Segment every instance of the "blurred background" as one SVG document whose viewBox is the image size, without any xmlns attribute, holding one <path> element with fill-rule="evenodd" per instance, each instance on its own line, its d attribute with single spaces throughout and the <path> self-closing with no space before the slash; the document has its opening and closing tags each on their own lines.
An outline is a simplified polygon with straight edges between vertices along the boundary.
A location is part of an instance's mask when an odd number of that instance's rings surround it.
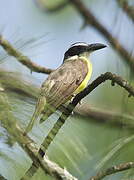
<svg viewBox="0 0 134 180">
<path fill-rule="evenodd" d="M 134 136 L 133 132 L 134 126 L 134 97 L 128 98 L 128 93 L 123 89 L 117 85 L 111 87 L 111 82 L 108 81 L 96 89 L 82 101 L 82 105 L 78 107 L 77 111 L 68 119 L 48 149 L 47 154 L 51 160 L 66 168 L 69 172 L 81 180 L 87 180 L 93 175 L 101 169 L 109 167 L 117 164 L 134 160 Z M 91 60 L 93 64 L 93 74 L 90 83 L 101 74 L 109 71 L 121 76 L 134 86 L 133 73 L 130 68 L 130 65 L 125 62 L 116 49 L 112 47 L 107 39 L 92 26 L 83 26 L 84 20 L 75 8 L 71 3 L 67 5 L 63 8 L 53 12 L 52 9 L 65 1 L 61 0 L 28 0 L 5 0 L 0 2 L 0 33 L 17 49 L 29 57 L 38 64 L 53 69 L 57 68 L 62 62 L 64 53 L 72 43 L 83 41 L 81 42 L 94 43 L 99 42 L 107 45 L 109 47 L 96 52 L 91 55 Z M 6 52 L 0 46 L 0 83 L 7 87 L 7 93 L 12 110 L 15 116 L 22 125 L 24 129 L 29 121 L 34 110 L 39 88 L 41 84 L 48 75 L 34 72 L 31 74 L 29 69 L 18 62 L 15 58 L 8 56 Z M 94 15 L 122 45 L 126 48 L 130 55 L 134 55 L 134 25 L 132 20 L 123 10 L 117 0 L 83 0 L 82 2 L 89 8 Z M 0 173 L 5 179 L 12 180 L 18 180 L 23 176 L 32 163 L 28 157 L 18 144 L 14 143 L 4 128 L 0 127 Z M 34 127 L 30 135 L 34 140 L 40 144 L 58 118 L 59 112 L 53 115 L 48 120 L 38 127 Z M 104 179 L 111 180 L 119 179 L 121 180 L 134 179 L 134 169 L 115 174 Z M 45 175 L 40 168 L 37 173 L 31 178 L 34 180 L 49 180 L 54 178 Z M 134 0 L 126 1 L 130 6 L 134 6 Z M 19 93 L 15 88 L 23 89 L 26 93 Z"/>
</svg>

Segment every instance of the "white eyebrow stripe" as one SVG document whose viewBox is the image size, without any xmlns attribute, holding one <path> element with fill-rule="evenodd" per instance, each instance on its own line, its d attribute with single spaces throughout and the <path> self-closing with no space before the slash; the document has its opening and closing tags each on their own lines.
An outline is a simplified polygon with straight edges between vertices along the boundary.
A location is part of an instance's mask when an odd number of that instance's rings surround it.
<svg viewBox="0 0 134 180">
<path fill-rule="evenodd" d="M 71 47 L 78 46 L 86 46 L 87 47 L 89 45 L 83 42 L 80 43 L 76 43 L 71 45 Z"/>
</svg>

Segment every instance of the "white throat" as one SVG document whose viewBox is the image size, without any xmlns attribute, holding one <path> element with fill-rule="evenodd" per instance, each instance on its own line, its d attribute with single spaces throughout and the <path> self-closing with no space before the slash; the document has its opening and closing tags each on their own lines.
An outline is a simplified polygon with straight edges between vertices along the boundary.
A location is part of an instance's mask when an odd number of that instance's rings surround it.
<svg viewBox="0 0 134 180">
<path fill-rule="evenodd" d="M 65 60 L 74 60 L 78 59 L 78 55 L 74 55 L 76 56 L 72 56 Z"/>
<path fill-rule="evenodd" d="M 76 60 L 80 57 L 88 58 L 90 54 L 89 52 L 85 52 L 79 55 L 80 56 L 76 55 L 72 56 L 64 60 L 67 61 L 72 60 Z"/>
</svg>

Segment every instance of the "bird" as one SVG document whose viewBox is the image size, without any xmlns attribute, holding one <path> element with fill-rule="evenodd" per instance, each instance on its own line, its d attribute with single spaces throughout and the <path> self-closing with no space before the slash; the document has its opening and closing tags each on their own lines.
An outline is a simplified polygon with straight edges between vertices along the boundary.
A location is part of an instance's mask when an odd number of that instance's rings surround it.
<svg viewBox="0 0 134 180">
<path fill-rule="evenodd" d="M 32 130 L 33 127 L 37 119 L 42 115 L 40 122 L 44 121 L 59 108 L 59 107 L 67 102 L 69 102 L 79 93 L 87 86 L 89 80 L 90 80 L 92 72 L 92 64 L 89 58 L 90 54 L 95 51 L 106 47 L 106 45 L 100 43 L 96 43 L 90 44 L 83 42 L 77 42 L 73 44 L 72 44 L 66 52 L 65 52 L 62 64 L 57 69 L 50 73 L 46 80 L 42 84 L 40 89 L 40 93 L 36 104 L 35 110 L 29 123 L 27 127 L 26 128 L 25 133 L 27 133 Z"/>
</svg>

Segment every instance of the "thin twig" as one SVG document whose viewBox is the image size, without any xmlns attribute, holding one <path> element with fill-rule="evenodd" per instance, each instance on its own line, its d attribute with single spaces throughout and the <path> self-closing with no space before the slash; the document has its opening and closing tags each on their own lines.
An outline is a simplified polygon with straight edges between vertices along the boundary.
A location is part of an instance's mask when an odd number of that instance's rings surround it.
<svg viewBox="0 0 134 180">
<path fill-rule="evenodd" d="M 28 57 L 24 55 L 10 44 L 1 34 L 0 36 L 0 44 L 3 48 L 8 54 L 9 55 L 15 57 L 20 63 L 24 65 L 28 68 L 29 68 L 31 72 L 33 71 L 35 72 L 49 74 L 54 70 L 47 68 L 46 68 L 36 64 L 37 63 L 35 63 Z"/>
<path fill-rule="evenodd" d="M 125 62 L 131 66 L 129 67 L 133 70 L 131 71 L 134 72 L 134 57 L 131 57 L 131 54 L 127 51 L 128 50 L 124 48 L 117 39 L 113 37 L 111 33 L 102 25 L 92 13 L 84 4 L 81 0 L 70 0 L 70 3 L 72 3 L 76 10 L 80 13 L 84 20 L 87 24 L 92 26 L 104 36 L 110 43 L 113 48 L 118 52 L 121 57 L 123 57 L 124 62 Z"/>
<path fill-rule="evenodd" d="M 90 180 L 100 180 L 109 175 L 114 174 L 118 172 L 119 172 L 127 170 L 134 168 L 134 162 L 129 162 L 125 163 L 121 163 L 123 164 L 116 165 L 105 170 L 103 170 L 98 173 L 96 173 L 98 174 L 94 176 L 89 179 Z"/>
<path fill-rule="evenodd" d="M 126 80 L 122 79 L 121 77 L 116 75 L 109 72 L 105 72 L 107 73 L 101 75 L 84 89 L 83 91 L 76 95 L 71 103 L 70 103 L 62 114 L 54 125 L 53 127 L 48 134 L 41 145 L 41 146 L 38 152 L 42 158 L 44 157 L 45 153 L 49 146 L 51 144 L 55 137 L 58 133 L 61 128 L 64 124 L 67 119 L 71 114 L 73 110 L 76 106 L 83 98 L 89 94 L 98 86 L 103 83 L 107 80 L 111 80 L 112 82 L 112 86 L 115 82 L 116 83 L 122 87 L 132 96 L 134 96 L 134 88 L 131 86 L 129 84 Z M 27 174 L 29 174 L 29 171 L 33 173 L 33 175 L 34 175 L 39 167 L 31 166 L 29 170 L 28 169 Z"/>
<path fill-rule="evenodd" d="M 129 6 L 129 5 L 127 0 L 116 0 L 119 5 L 128 16 L 132 21 L 134 24 L 134 6 Z"/>
<path fill-rule="evenodd" d="M 5 93 L 1 92 L 0 95 L 0 117 L 1 124 L 6 128 L 8 132 L 18 143 L 21 147 L 28 155 L 31 159 L 36 167 L 41 167 L 45 173 L 53 177 L 57 180 L 76 180 L 78 179 L 74 177 L 66 170 L 61 168 L 55 163 L 51 161 L 50 161 L 45 155 L 43 159 L 38 154 L 38 148 L 35 142 L 26 135 L 25 136 L 23 135 L 24 133 L 22 129 L 19 125 L 17 121 L 13 115 L 12 112 L 10 105 L 8 102 L 8 99 Z M 23 178 L 22 178 L 23 180 L 25 179 Z"/>
</svg>

